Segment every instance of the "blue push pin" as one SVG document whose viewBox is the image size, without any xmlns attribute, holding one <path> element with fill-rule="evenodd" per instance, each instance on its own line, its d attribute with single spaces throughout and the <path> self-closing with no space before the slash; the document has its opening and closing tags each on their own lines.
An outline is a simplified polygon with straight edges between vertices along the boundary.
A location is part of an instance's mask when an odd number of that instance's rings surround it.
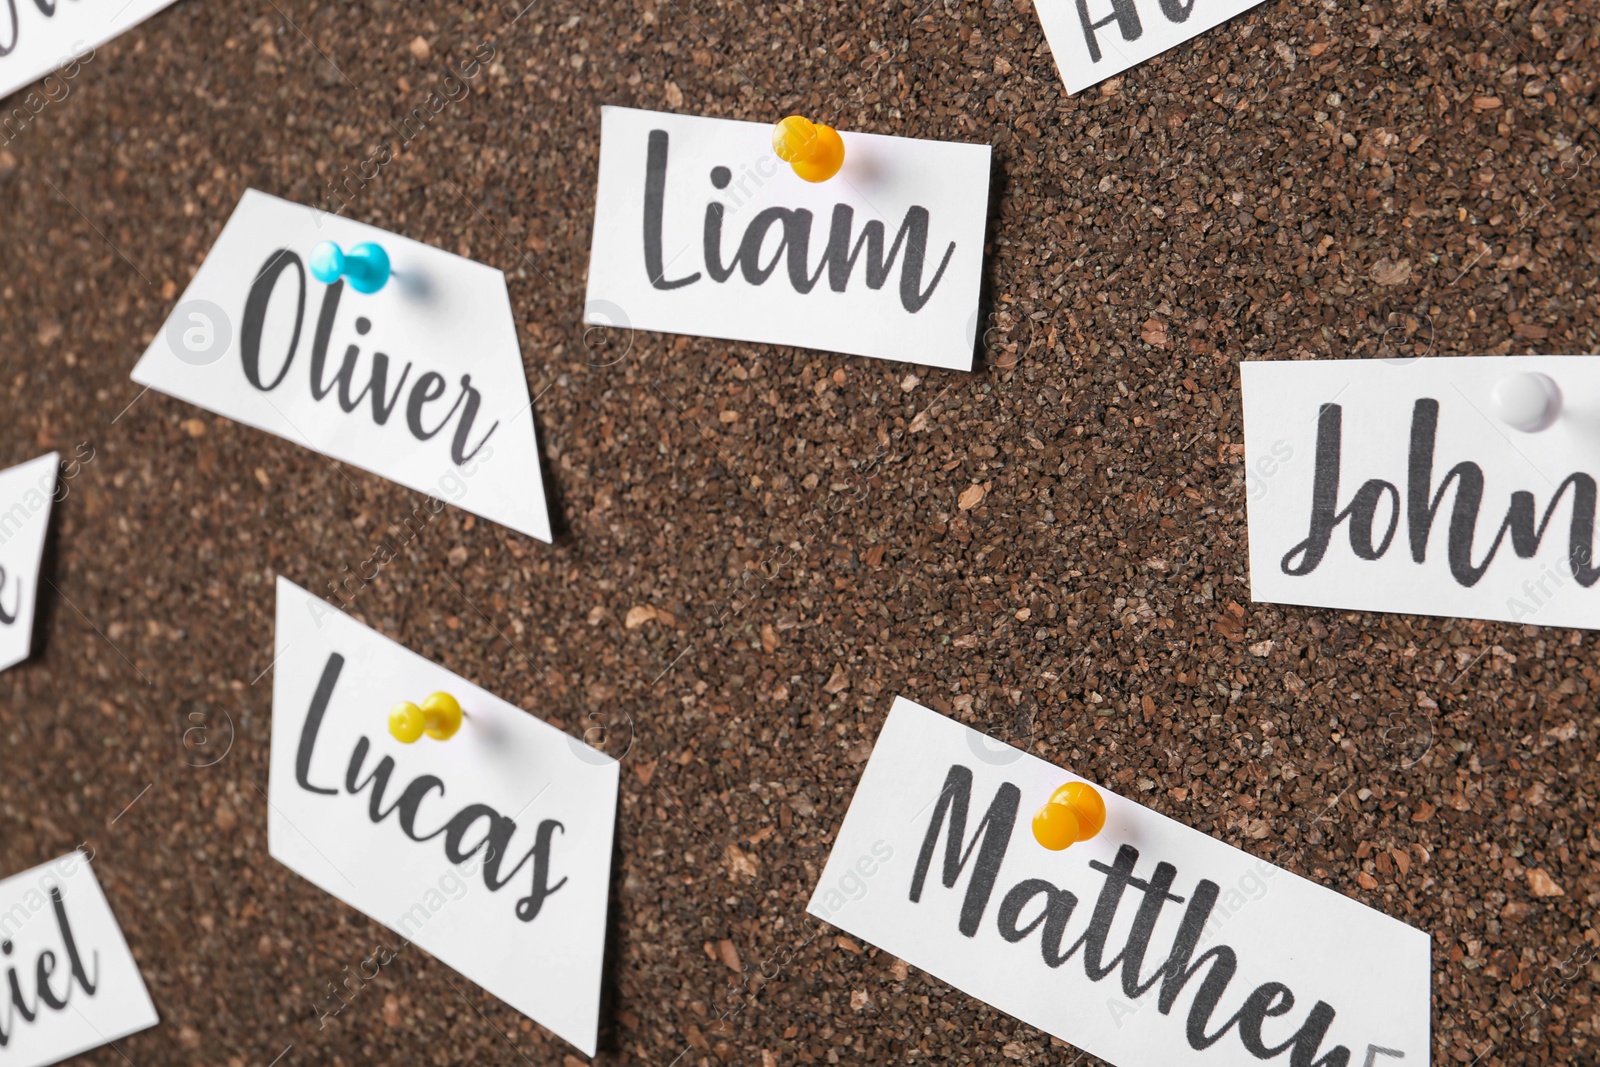
<svg viewBox="0 0 1600 1067">
<path fill-rule="evenodd" d="M 318 244 L 312 251 L 309 264 L 312 275 L 320 282 L 331 285 L 342 277 L 347 279 L 352 289 L 363 294 L 377 293 L 387 282 L 391 274 L 389 255 L 379 246 L 369 242 L 355 245 L 346 254 L 335 242 L 325 241 Z"/>
</svg>

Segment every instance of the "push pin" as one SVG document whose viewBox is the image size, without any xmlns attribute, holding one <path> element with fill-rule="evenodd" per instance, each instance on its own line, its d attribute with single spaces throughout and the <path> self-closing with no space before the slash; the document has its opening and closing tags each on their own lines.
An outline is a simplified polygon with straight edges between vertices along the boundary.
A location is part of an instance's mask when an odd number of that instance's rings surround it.
<svg viewBox="0 0 1600 1067">
<path fill-rule="evenodd" d="M 407 701 L 397 704 L 390 713 L 388 722 L 391 735 L 401 743 L 412 744 L 425 735 L 440 741 L 449 740 L 459 729 L 463 720 L 463 712 L 458 701 L 447 692 L 435 692 L 426 698 L 420 706 Z"/>
<path fill-rule="evenodd" d="M 1522 372 L 1506 376 L 1497 383 L 1492 392 L 1491 399 L 1496 415 L 1504 422 L 1518 430 L 1529 433 L 1542 431 L 1553 425 L 1560 413 L 1562 405 L 1562 395 L 1559 387 L 1548 375 L 1536 372 Z"/>
<path fill-rule="evenodd" d="M 791 116 L 783 119 L 774 126 L 772 138 L 774 150 L 780 159 L 790 164 L 795 173 L 805 181 L 816 183 L 826 181 L 838 173 L 843 164 L 845 152 L 843 141 L 837 131 L 826 125 L 815 124 L 802 116 Z"/>
<path fill-rule="evenodd" d="M 1105 808 L 1103 800 L 1094 788 L 1082 782 L 1070 782 L 1056 789 L 1046 804 L 1037 811 L 1033 818 L 1032 827 L 1035 838 L 1044 847 L 1052 851 L 1064 850 L 1074 843 L 1092 838 L 1103 828 L 1105 820 Z"/>
<path fill-rule="evenodd" d="M 359 293 L 370 294 L 379 292 L 391 277 L 391 265 L 387 253 L 377 244 L 366 242 L 353 246 L 346 254 L 335 242 L 323 241 L 313 248 L 309 262 L 311 273 L 319 282 L 330 285 L 342 278 L 347 279 L 352 289 Z"/>
</svg>

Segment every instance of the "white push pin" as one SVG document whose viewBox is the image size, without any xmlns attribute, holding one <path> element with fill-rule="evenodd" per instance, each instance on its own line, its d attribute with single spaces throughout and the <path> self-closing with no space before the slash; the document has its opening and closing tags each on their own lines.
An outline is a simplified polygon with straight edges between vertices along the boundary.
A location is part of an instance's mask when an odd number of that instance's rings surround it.
<svg viewBox="0 0 1600 1067">
<path fill-rule="evenodd" d="M 1542 431 L 1553 425 L 1560 413 L 1562 405 L 1562 394 L 1556 383 L 1546 374 L 1535 372 L 1524 372 L 1509 375 L 1501 379 L 1492 390 L 1491 399 L 1496 414 L 1502 421 L 1518 430 L 1529 433 Z"/>
</svg>

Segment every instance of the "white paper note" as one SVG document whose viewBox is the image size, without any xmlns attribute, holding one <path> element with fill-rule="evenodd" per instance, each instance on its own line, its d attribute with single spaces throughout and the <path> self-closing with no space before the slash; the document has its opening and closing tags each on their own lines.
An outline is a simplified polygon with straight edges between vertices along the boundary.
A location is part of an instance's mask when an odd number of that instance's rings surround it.
<svg viewBox="0 0 1600 1067">
<path fill-rule="evenodd" d="M 989 187 L 990 147 L 840 131 L 847 151 L 841 173 L 824 183 L 806 183 L 773 153 L 770 125 L 605 106 L 585 322 L 596 325 L 795 346 L 966 370 L 974 355 Z"/>
<path fill-rule="evenodd" d="M 896 700 L 862 777 L 808 909 L 810 913 L 1067 1042 L 1123 1067 L 1231 1067 L 1248 1062 L 1424 1065 L 1429 1062 L 1430 951 L 1428 935 L 1097 786 L 1106 806 L 1106 825 L 1097 836 L 1056 853 L 1033 839 L 1031 817 L 1060 785 L 1083 779 L 902 698 Z"/>
<path fill-rule="evenodd" d="M 1595 558 L 1596 481 L 1600 474 L 1600 356 L 1544 356 L 1258 362 L 1241 365 L 1252 595 L 1256 601 L 1592 628 L 1600 627 L 1600 561 Z M 1528 434 L 1497 418 L 1491 396 L 1500 380 L 1526 372 L 1547 374 L 1565 396 L 1560 415 L 1548 429 Z"/>
<path fill-rule="evenodd" d="M 15 1006 L 14 989 L 8 989 L 0 1016 L 0 1061 L 11 1067 L 44 1067 L 158 1024 L 159 1020 L 140 973 L 84 852 L 76 851 L 0 882 L 0 950 L 4 950 L 3 967 L 18 985 L 32 1018 Z"/>
<path fill-rule="evenodd" d="M 369 226 L 248 190 L 179 303 L 132 373 L 134 381 L 355 465 L 548 543 L 551 537 L 528 387 L 504 275 L 498 270 Z M 390 256 L 394 277 L 375 295 L 315 281 L 306 265 L 313 248 L 328 239 L 347 251 L 363 241 L 379 244 Z"/>
<path fill-rule="evenodd" d="M 37 114 L 69 93 L 80 66 L 93 61 L 95 47 L 127 30 L 171 4 L 174 0 L 110 0 L 98 3 L 81 0 L 4 0 L 0 9 L 0 100 L 51 71 L 58 71 L 33 90 L 16 98 L 0 111 L 0 147 L 17 137 Z"/>
<path fill-rule="evenodd" d="M 398 934 L 389 952 L 426 951 L 588 1054 L 595 1050 L 618 779 L 617 761 L 361 625 L 281 577 L 278 581 L 268 849 L 274 858 Z M 386 716 L 401 700 L 419 704 L 435 690 L 456 696 L 467 716 L 455 737 L 443 743 L 427 737 L 407 746 L 389 736 Z"/>
<path fill-rule="evenodd" d="M 1060 75 L 1069 93 L 1074 94 L 1188 40 L 1254 6 L 1262 0 L 1037 0 L 1035 5 Z"/>
<path fill-rule="evenodd" d="M 59 456 L 55 452 L 0 472 L 0 671 L 25 660 L 30 655 L 44 548 L 57 484 Z"/>
</svg>

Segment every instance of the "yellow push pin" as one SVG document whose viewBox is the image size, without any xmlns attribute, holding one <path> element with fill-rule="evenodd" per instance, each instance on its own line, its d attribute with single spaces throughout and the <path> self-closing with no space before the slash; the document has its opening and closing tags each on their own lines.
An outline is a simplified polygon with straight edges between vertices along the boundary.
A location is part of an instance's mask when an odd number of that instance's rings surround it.
<svg viewBox="0 0 1600 1067">
<path fill-rule="evenodd" d="M 1077 842 L 1087 840 L 1097 835 L 1104 826 L 1105 808 L 1103 800 L 1095 789 L 1085 783 L 1071 782 L 1056 789 L 1046 804 L 1034 815 L 1032 825 L 1035 838 L 1046 849 L 1060 851 Z"/>
<path fill-rule="evenodd" d="M 419 705 L 409 702 L 398 703 L 391 711 L 388 724 L 391 735 L 402 743 L 412 744 L 425 735 L 440 741 L 448 740 L 459 730 L 464 716 L 459 702 L 451 695 L 442 691 L 433 693 Z"/>
<path fill-rule="evenodd" d="M 772 138 L 774 150 L 780 159 L 791 164 L 795 173 L 804 180 L 815 183 L 826 181 L 838 173 L 843 164 L 845 152 L 843 141 L 837 131 L 826 125 L 815 124 L 802 116 L 791 116 L 783 119 L 774 126 Z"/>
</svg>

